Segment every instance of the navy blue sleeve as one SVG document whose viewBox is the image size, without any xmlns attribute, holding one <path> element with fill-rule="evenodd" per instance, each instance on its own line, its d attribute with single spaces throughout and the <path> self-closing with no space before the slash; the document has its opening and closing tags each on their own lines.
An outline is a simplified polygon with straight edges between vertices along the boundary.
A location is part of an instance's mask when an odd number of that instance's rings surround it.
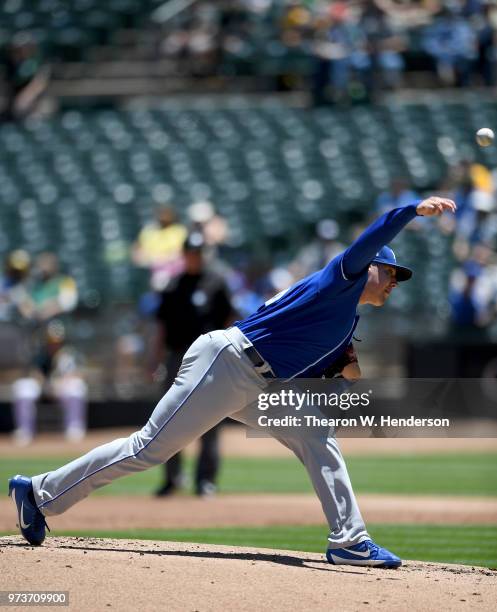
<svg viewBox="0 0 497 612">
<path fill-rule="evenodd" d="M 386 245 L 412 220 L 417 216 L 416 209 L 417 204 L 413 204 L 391 210 L 380 217 L 363 232 L 343 254 L 342 259 L 342 270 L 346 278 L 351 278 L 363 272 L 369 265 L 381 248 Z"/>
</svg>

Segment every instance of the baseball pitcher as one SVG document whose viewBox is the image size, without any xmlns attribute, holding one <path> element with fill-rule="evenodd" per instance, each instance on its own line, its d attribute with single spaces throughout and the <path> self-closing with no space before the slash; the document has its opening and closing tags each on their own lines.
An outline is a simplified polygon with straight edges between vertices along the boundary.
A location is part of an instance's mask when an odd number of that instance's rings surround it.
<svg viewBox="0 0 497 612">
<path fill-rule="evenodd" d="M 419 203 L 394 209 L 379 218 L 360 235 L 350 247 L 330 261 L 324 268 L 306 277 L 267 302 L 248 318 L 227 329 L 201 335 L 186 352 L 177 377 L 142 429 L 125 438 L 114 440 L 53 471 L 32 477 L 16 476 L 9 480 L 9 493 L 16 504 L 21 532 L 27 541 L 39 546 L 45 538 L 46 517 L 62 513 L 95 490 L 120 477 L 163 463 L 194 439 L 200 436 L 228 416 L 253 425 L 255 400 L 276 379 L 291 384 L 293 379 L 319 377 L 348 350 L 358 321 L 357 306 L 364 304 L 382 306 L 399 282 L 406 281 L 411 277 L 412 271 L 397 263 L 393 251 L 386 245 L 412 220 L 419 216 L 435 216 L 447 211 L 455 213 L 455 202 L 444 198 L 431 197 Z M 368 533 L 356 501 L 344 461 L 334 435 L 320 431 L 314 436 L 278 437 L 305 465 L 321 503 L 330 528 L 326 555 L 329 563 L 386 567 L 398 567 L 402 562 L 397 556 L 373 542 Z M 357 363 L 344 365 L 344 373 L 357 378 Z"/>
</svg>

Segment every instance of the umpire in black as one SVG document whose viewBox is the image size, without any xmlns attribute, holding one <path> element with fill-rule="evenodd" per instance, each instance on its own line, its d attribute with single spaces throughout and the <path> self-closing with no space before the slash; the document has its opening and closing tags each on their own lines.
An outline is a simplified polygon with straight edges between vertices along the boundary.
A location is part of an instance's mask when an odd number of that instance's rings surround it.
<svg viewBox="0 0 497 612">
<path fill-rule="evenodd" d="M 161 295 L 160 303 L 157 313 L 159 332 L 158 345 L 165 352 L 166 378 L 166 390 L 170 387 L 174 381 L 185 353 L 188 348 L 198 336 L 210 331 L 227 327 L 235 318 L 228 291 L 223 277 L 213 269 L 212 265 L 206 262 L 204 237 L 200 231 L 193 231 L 187 238 L 183 247 L 184 271 L 172 279 Z M 197 461 L 195 476 L 195 491 L 197 495 L 206 496 L 214 494 L 216 490 L 216 480 L 219 464 L 218 435 L 218 425 L 200 437 L 201 448 Z M 166 496 L 180 489 L 183 481 L 181 453 L 177 453 L 164 464 L 164 482 L 156 492 L 156 496 Z"/>
</svg>

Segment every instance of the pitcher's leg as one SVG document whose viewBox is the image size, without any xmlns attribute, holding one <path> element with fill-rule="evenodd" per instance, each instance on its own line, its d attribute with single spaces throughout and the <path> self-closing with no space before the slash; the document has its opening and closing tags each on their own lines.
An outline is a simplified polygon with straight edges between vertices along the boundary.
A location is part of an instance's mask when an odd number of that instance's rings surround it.
<svg viewBox="0 0 497 612">
<path fill-rule="evenodd" d="M 312 481 L 330 526 L 329 542 L 334 546 L 342 547 L 352 545 L 370 538 L 356 500 L 346 466 L 337 441 L 333 436 L 326 439 L 317 439 L 309 443 L 304 438 L 304 463 Z"/>
<path fill-rule="evenodd" d="M 158 404 L 145 426 L 127 438 L 119 439 L 99 447 L 55 471 L 32 478 L 35 501 L 45 516 L 60 514 L 95 490 L 122 476 L 149 468 L 165 461 L 192 440 L 204 433 L 228 415 L 240 409 L 249 401 L 253 400 L 259 389 L 250 377 L 246 375 L 247 363 L 240 363 L 240 357 L 231 344 L 223 341 L 219 335 L 209 334 L 196 341 L 185 356 L 182 366 L 174 384 Z"/>
<path fill-rule="evenodd" d="M 366 528 L 355 497 L 345 463 L 336 439 L 328 435 L 327 429 L 293 428 L 286 430 L 262 427 L 258 423 L 260 412 L 254 403 L 231 416 L 255 429 L 263 430 L 291 450 L 305 466 L 320 501 L 330 529 L 329 541 L 335 546 L 343 547 L 358 543 L 369 538 Z"/>
<path fill-rule="evenodd" d="M 349 546 L 370 538 L 367 531 L 354 494 L 344 459 L 340 451 L 337 441 L 334 437 L 316 437 L 304 435 L 301 437 L 292 436 L 284 438 L 275 436 L 279 441 L 292 450 L 305 466 L 321 504 L 330 528 L 328 539 L 330 543 L 337 547 Z"/>
</svg>

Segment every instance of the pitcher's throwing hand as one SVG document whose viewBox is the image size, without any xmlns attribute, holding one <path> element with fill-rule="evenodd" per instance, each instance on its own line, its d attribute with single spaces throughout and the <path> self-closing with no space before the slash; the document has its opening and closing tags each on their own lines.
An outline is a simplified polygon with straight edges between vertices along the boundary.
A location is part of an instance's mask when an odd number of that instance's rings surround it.
<svg viewBox="0 0 497 612">
<path fill-rule="evenodd" d="M 439 216 L 445 211 L 455 213 L 457 208 L 454 200 L 433 196 L 422 201 L 416 208 L 417 214 L 423 216 Z"/>
</svg>

